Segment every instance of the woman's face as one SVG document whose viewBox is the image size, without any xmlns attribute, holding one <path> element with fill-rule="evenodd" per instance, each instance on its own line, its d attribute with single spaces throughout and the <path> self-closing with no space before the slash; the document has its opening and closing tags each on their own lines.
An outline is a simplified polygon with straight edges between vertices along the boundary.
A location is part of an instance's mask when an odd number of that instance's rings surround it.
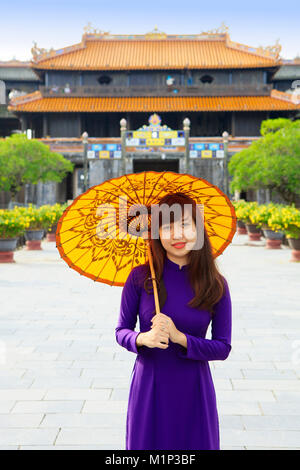
<svg viewBox="0 0 300 470">
<path fill-rule="evenodd" d="M 163 247 L 166 251 L 170 258 L 175 260 L 182 261 L 186 261 L 188 253 L 189 253 L 195 244 L 197 236 L 196 227 L 195 223 L 189 211 L 185 211 L 184 217 L 177 220 L 172 223 L 166 223 L 161 226 L 159 230 L 160 239 Z"/>
</svg>

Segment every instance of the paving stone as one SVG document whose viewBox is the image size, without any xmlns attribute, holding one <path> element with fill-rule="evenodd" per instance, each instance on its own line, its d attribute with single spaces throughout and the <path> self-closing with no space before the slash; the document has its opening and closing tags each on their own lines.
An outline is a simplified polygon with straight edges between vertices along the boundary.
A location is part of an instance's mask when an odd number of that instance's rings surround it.
<svg viewBox="0 0 300 470">
<path fill-rule="evenodd" d="M 88 401 L 88 400 L 84 402 L 84 407 L 83 405 L 82 413 L 122 413 L 126 412 L 127 408 L 127 401 L 125 400 L 120 400 L 98 401 Z"/>
<path fill-rule="evenodd" d="M 0 441 L 2 446 L 9 445 L 45 445 L 53 445 L 59 430 L 57 429 L 39 429 L 31 428 L 33 429 L 17 428 L 8 428 L 6 429 L 0 428 Z"/>
<path fill-rule="evenodd" d="M 222 442 L 224 445 L 245 446 L 248 448 L 255 446 L 263 447 L 265 449 L 287 448 L 292 449 L 300 449 L 300 431 L 274 430 L 268 430 L 268 432 L 257 432 L 257 430 L 242 430 L 230 429 L 223 433 L 222 438 Z"/>
<path fill-rule="evenodd" d="M 274 396 L 271 391 L 259 390 L 233 390 L 229 391 L 225 390 L 216 390 L 218 399 L 223 402 L 230 401 L 234 401 L 238 403 L 245 402 L 271 402 L 271 403 L 276 401 Z"/>
<path fill-rule="evenodd" d="M 265 380 L 271 379 L 274 380 L 282 380 L 297 379 L 297 375 L 295 371 L 291 370 L 284 370 L 264 369 L 258 370 L 246 369 L 242 369 L 242 374 L 244 379 Z M 231 378 L 235 379 L 238 377 L 233 377 Z"/>
<path fill-rule="evenodd" d="M 40 425 L 40 427 L 52 428 L 73 427 L 80 428 L 87 427 L 101 427 L 110 428 L 115 427 L 119 429 L 123 429 L 123 426 L 126 425 L 126 413 L 110 413 L 105 413 L 71 413 L 67 414 L 61 413 L 46 414 L 43 420 Z"/>
<path fill-rule="evenodd" d="M 74 389 L 51 389 L 47 391 L 45 395 L 44 400 L 94 400 L 98 401 L 103 400 L 108 400 L 111 394 L 112 388 L 104 388 L 95 390 L 91 389 Z"/>
<path fill-rule="evenodd" d="M 17 414 L 9 413 L 5 414 L 1 413 L 0 416 L 0 428 L 37 428 L 41 423 L 44 416 L 42 413 L 22 414 Z"/>
<path fill-rule="evenodd" d="M 61 400 L 49 401 L 42 400 L 40 401 L 19 401 L 15 403 L 15 405 L 11 411 L 13 413 L 51 413 L 68 412 L 72 413 L 81 411 L 84 403 L 84 401 L 74 400 Z"/>
<path fill-rule="evenodd" d="M 232 381 L 234 390 L 252 390 L 256 391 L 261 390 L 274 390 L 300 391 L 300 380 L 294 379 L 296 380 L 288 380 L 290 379 L 282 380 L 271 380 L 265 379 L 255 380 L 251 379 L 243 380 L 233 379 Z"/>
<path fill-rule="evenodd" d="M 55 377 L 51 376 L 49 377 L 38 377 L 33 380 L 31 387 L 31 389 L 38 388 L 69 388 L 67 389 L 75 388 L 73 389 L 81 388 L 85 389 L 91 387 L 92 379 L 79 376 L 81 377 Z"/>
<path fill-rule="evenodd" d="M 241 416 L 241 420 L 243 424 L 245 429 L 260 430 L 279 430 L 300 431 L 300 421 L 299 416 L 277 416 Z"/>
<path fill-rule="evenodd" d="M 36 400 L 38 401 L 43 399 L 46 393 L 45 389 L 41 390 L 37 389 L 38 390 L 27 389 L 23 390 L 17 389 L 9 389 L 5 390 L 0 390 L 0 402 L 3 400 L 16 400 L 14 401 L 20 400 L 24 401 L 25 400 L 32 400 L 30 401 Z"/>
<path fill-rule="evenodd" d="M 83 428 L 69 428 L 65 427 L 61 429 L 56 441 L 57 445 L 97 445 L 105 446 L 106 444 L 119 443 L 123 436 L 123 430 L 114 428 L 115 427 L 99 428 L 94 427 L 92 428 L 85 427 Z"/>
<path fill-rule="evenodd" d="M 254 401 L 246 402 L 240 403 L 242 402 L 230 401 L 225 402 L 220 399 L 217 400 L 218 410 L 220 415 L 229 415 L 233 416 L 246 415 L 261 415 L 262 413 L 261 407 L 259 403 Z"/>
<path fill-rule="evenodd" d="M 14 407 L 16 402 L 13 400 L 0 400 L 0 413 L 7 413 L 11 412 L 12 408 Z"/>
<path fill-rule="evenodd" d="M 300 421 L 300 404 L 299 399 L 298 401 L 278 403 L 279 402 L 273 403 L 261 403 L 262 414 L 265 415 L 273 415 L 277 416 L 278 415 L 293 416 L 297 415 Z"/>
</svg>

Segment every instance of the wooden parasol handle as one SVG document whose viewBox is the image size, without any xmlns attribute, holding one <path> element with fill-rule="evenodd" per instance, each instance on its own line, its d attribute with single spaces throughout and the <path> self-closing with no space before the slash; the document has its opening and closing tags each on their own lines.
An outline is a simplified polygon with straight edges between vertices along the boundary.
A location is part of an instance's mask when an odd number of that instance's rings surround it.
<svg viewBox="0 0 300 470">
<path fill-rule="evenodd" d="M 157 287 L 157 282 L 156 280 L 154 268 L 153 261 L 150 244 L 150 240 L 148 238 L 147 240 L 147 250 L 150 268 L 153 286 L 154 295 L 155 305 L 156 314 L 160 313 L 160 309 L 159 302 Z"/>
</svg>

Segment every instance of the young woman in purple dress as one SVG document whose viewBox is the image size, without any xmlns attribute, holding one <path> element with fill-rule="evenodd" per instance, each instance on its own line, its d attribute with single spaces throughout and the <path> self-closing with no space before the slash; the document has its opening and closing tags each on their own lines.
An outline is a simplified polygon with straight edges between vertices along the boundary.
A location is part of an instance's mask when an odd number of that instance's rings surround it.
<svg viewBox="0 0 300 470">
<path fill-rule="evenodd" d="M 126 450 L 220 450 L 219 424 L 216 397 L 209 361 L 225 360 L 231 351 L 231 298 L 227 281 L 219 271 L 215 263 L 209 238 L 203 224 L 198 223 L 197 214 L 198 208 L 194 200 L 183 194 L 166 195 L 158 205 L 165 204 L 170 207 L 178 203 L 182 209 L 182 216 L 177 217 L 176 212 L 170 212 L 170 223 L 165 223 L 160 211 L 158 221 L 158 237 L 151 238 L 151 248 L 157 281 L 159 288 L 160 313 L 156 314 L 153 292 L 151 288 L 151 276 L 148 263 L 136 267 L 131 271 L 123 288 L 119 318 L 115 331 L 118 344 L 137 355 L 132 372 L 128 403 L 126 427 Z M 209 324 L 211 327 L 211 339 L 205 339 Z M 141 331 L 134 331 L 138 318 Z"/>
</svg>

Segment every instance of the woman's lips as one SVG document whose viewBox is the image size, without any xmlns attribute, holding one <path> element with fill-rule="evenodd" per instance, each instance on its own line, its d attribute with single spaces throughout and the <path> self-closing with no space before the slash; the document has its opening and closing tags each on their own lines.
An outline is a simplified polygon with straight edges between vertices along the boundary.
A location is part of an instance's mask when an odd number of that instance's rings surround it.
<svg viewBox="0 0 300 470">
<path fill-rule="evenodd" d="M 185 247 L 186 243 L 182 242 L 174 244 L 172 246 L 177 249 L 180 249 Z"/>
</svg>

